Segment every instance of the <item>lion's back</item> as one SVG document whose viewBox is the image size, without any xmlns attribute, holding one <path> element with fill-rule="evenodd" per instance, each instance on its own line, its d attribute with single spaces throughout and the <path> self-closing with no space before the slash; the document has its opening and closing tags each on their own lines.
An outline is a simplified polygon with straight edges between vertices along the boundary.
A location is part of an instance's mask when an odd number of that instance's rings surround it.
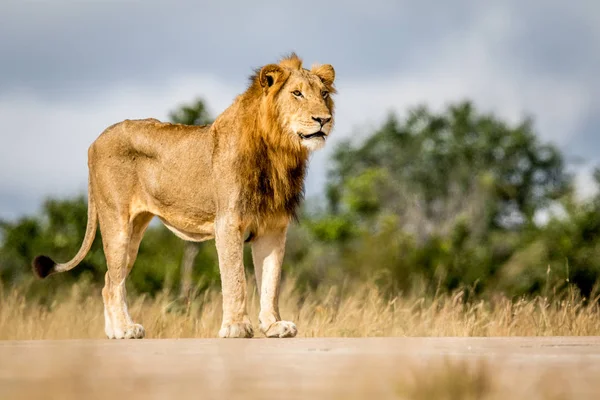
<svg viewBox="0 0 600 400">
<path fill-rule="evenodd" d="M 155 159 L 174 151 L 181 147 L 185 147 L 194 142 L 205 142 L 209 138 L 208 131 L 210 127 L 168 123 L 152 118 L 145 119 L 127 119 L 109 126 L 102 133 L 90 147 L 97 156 L 124 156 L 129 158 L 142 157 L 147 157 Z"/>
</svg>

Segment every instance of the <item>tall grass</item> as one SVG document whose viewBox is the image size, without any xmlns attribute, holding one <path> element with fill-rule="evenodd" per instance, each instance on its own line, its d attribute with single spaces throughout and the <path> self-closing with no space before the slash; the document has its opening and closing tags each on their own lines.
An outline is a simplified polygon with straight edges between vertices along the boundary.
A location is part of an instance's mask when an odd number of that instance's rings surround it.
<svg viewBox="0 0 600 400">
<path fill-rule="evenodd" d="M 466 290 L 424 298 L 414 296 L 389 298 L 379 291 L 375 285 L 368 283 L 355 283 L 340 287 L 321 288 L 309 293 L 296 292 L 293 279 L 287 279 L 282 285 L 280 306 L 282 318 L 295 321 L 302 337 L 436 336 L 559 336 L 596 335 L 600 330 L 600 310 L 597 299 L 583 300 L 574 288 L 548 297 L 510 299 L 502 295 L 493 296 L 485 300 L 465 301 Z M 54 294 L 52 301 L 46 303 L 27 299 L 27 286 L 0 289 L 0 339 L 46 339 L 103 338 L 103 308 L 100 288 L 88 282 L 81 282 L 72 286 L 68 292 Z M 143 324 L 149 338 L 205 338 L 216 337 L 221 323 L 222 310 L 221 293 L 217 287 L 195 296 L 190 300 L 181 300 L 166 291 L 153 298 L 146 296 L 129 296 L 129 309 L 135 321 Z M 256 327 L 259 308 L 256 287 L 249 278 L 248 314 Z"/>
</svg>

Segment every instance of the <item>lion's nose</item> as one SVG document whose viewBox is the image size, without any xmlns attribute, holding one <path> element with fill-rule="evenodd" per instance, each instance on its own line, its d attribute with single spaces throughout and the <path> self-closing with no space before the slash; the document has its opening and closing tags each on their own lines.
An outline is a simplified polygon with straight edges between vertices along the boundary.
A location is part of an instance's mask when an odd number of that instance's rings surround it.
<svg viewBox="0 0 600 400">
<path fill-rule="evenodd" d="M 331 120 L 331 116 L 325 117 L 314 117 L 313 115 L 312 119 L 317 122 L 322 126 Z"/>
</svg>

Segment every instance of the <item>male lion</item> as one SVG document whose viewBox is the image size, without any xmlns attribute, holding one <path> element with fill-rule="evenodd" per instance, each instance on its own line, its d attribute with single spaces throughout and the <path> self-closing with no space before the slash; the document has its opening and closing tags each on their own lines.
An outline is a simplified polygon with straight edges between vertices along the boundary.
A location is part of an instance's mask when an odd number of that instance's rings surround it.
<svg viewBox="0 0 600 400">
<path fill-rule="evenodd" d="M 322 147 L 333 126 L 334 104 L 330 96 L 334 92 L 334 69 L 330 64 L 314 66 L 309 70 L 302 67 L 302 61 L 293 53 L 276 64 L 270 64 L 256 70 L 247 89 L 211 125 L 202 127 L 163 123 L 155 119 L 126 120 L 108 127 L 88 149 L 89 184 L 87 229 L 81 248 L 72 260 L 58 265 L 47 256 L 37 256 L 33 262 L 35 273 L 42 278 L 56 272 L 68 271 L 80 263 L 90 249 L 99 222 L 108 269 L 102 294 L 104 303 L 105 331 L 108 338 L 142 338 L 145 334 L 143 327 L 133 322 L 127 310 L 125 281 L 134 263 L 142 237 L 153 216 L 157 216 L 176 235 L 188 241 L 202 241 L 215 238 L 223 291 L 223 321 L 218 335 L 223 338 L 248 338 L 254 335 L 246 310 L 246 284 L 243 261 L 244 240 L 251 242 L 252 254 L 260 297 L 259 328 L 268 337 L 293 337 L 298 333 L 294 323 L 281 320 L 278 307 L 280 276 L 288 226 L 303 196 L 303 186 L 309 152 Z"/>
</svg>

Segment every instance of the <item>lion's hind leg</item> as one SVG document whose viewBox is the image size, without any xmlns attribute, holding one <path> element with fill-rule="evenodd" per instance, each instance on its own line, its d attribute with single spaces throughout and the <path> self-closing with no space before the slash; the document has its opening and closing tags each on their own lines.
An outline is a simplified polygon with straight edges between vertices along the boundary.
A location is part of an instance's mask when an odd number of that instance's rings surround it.
<svg viewBox="0 0 600 400">
<path fill-rule="evenodd" d="M 105 276 L 105 285 L 102 292 L 104 302 L 105 326 L 105 332 L 108 338 L 122 339 L 127 338 L 142 338 L 146 335 L 142 325 L 134 323 L 128 311 L 125 285 L 126 279 L 133 266 L 143 234 L 152 218 L 151 214 L 144 213 L 135 217 L 131 223 L 124 221 L 119 222 L 118 218 L 112 218 L 107 221 L 101 218 L 101 229 L 108 270 Z"/>
</svg>

